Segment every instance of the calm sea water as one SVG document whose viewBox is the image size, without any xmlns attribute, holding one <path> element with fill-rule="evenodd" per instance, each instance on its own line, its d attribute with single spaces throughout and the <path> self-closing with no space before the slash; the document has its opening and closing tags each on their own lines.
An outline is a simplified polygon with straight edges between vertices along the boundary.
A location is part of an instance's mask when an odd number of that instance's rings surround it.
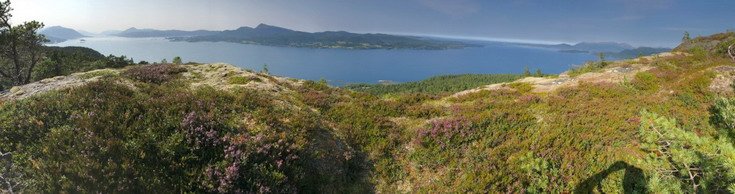
<svg viewBox="0 0 735 194">
<path fill-rule="evenodd" d="M 564 53 L 546 49 L 527 47 L 504 43 L 485 43 L 484 47 L 446 50 L 354 50 L 297 48 L 262 46 L 220 42 L 172 42 L 160 38 L 90 37 L 83 43 L 78 40 L 72 40 L 52 46 L 82 46 L 92 48 L 104 54 L 125 55 L 137 61 L 143 60 L 151 62 L 166 59 L 170 62 L 174 56 L 181 56 L 184 61 L 193 61 L 205 63 L 223 62 L 254 70 L 260 70 L 266 63 L 271 74 L 311 80 L 325 79 L 334 85 L 342 85 L 348 83 L 376 83 L 380 80 L 403 82 L 420 80 L 437 75 L 473 73 L 521 73 L 527 65 L 533 72 L 537 68 L 546 73 L 560 73 L 576 65 L 595 59 L 592 54 Z"/>
</svg>

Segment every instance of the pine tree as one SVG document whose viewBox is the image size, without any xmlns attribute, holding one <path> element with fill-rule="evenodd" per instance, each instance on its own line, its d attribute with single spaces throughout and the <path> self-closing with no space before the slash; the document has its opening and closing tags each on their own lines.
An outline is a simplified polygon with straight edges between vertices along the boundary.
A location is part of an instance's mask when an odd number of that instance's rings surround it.
<svg viewBox="0 0 735 194">
<path fill-rule="evenodd" d="M 177 56 L 173 58 L 173 64 L 177 64 L 178 65 L 182 64 L 182 60 L 181 57 Z"/>
<path fill-rule="evenodd" d="M 690 131 L 684 130 L 678 127 L 675 120 L 666 118 L 644 111 L 642 115 L 639 133 L 641 148 L 648 153 L 641 161 L 643 165 L 649 167 L 649 188 L 655 193 L 693 193 L 710 192 L 719 193 L 728 190 L 735 193 L 735 149 L 730 141 L 725 138 L 716 139 L 704 136 L 700 136 Z"/>
<path fill-rule="evenodd" d="M 263 69 L 262 67 L 261 73 L 265 74 L 269 74 L 268 64 L 263 64 Z"/>
<path fill-rule="evenodd" d="M 47 41 L 44 35 L 36 33 L 45 26 L 43 23 L 36 21 L 25 22 L 19 25 L 12 25 L 10 21 L 13 14 L 9 13 L 13 10 L 10 6 L 10 1 L 0 1 L 0 61 L 9 63 L 0 67 L 0 81 L 14 85 L 22 85 L 30 82 L 32 77 L 32 73 L 44 57 L 43 46 L 42 44 Z"/>
<path fill-rule="evenodd" d="M 541 70 L 540 69 L 536 69 L 535 75 L 533 76 L 538 77 L 543 77 L 543 74 Z"/>
<path fill-rule="evenodd" d="M 524 71 L 523 73 L 524 77 L 530 77 L 531 75 L 531 73 L 528 67 L 524 67 Z"/>
</svg>

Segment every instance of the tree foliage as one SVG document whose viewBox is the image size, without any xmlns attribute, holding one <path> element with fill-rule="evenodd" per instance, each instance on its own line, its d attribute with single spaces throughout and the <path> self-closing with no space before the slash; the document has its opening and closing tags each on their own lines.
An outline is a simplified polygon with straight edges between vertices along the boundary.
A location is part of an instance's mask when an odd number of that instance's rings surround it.
<svg viewBox="0 0 735 194">
<path fill-rule="evenodd" d="M 391 93 L 393 94 L 404 93 L 423 92 L 433 94 L 452 93 L 475 88 L 486 85 L 505 82 L 510 82 L 521 78 L 524 76 L 517 74 L 463 74 L 461 75 L 447 75 L 432 77 L 428 79 L 420 81 L 395 84 L 352 84 L 345 86 L 346 88 L 357 91 L 365 92 L 378 95 Z"/>
<path fill-rule="evenodd" d="M 11 85 L 19 85 L 29 83 L 31 80 L 33 71 L 42 59 L 44 55 L 42 47 L 42 43 L 47 41 L 43 35 L 36 33 L 45 25 L 36 21 L 25 22 L 19 25 L 12 25 L 10 22 L 11 16 L 10 11 L 12 11 L 9 0 L 0 3 L 0 77 Z"/>
<path fill-rule="evenodd" d="M 179 65 L 183 64 L 181 57 L 177 56 L 175 58 L 174 56 L 172 63 L 174 64 Z"/>
<path fill-rule="evenodd" d="M 658 116 L 656 114 L 642 111 L 641 125 L 639 131 L 641 142 L 641 148 L 648 153 L 641 161 L 644 165 L 652 167 L 649 173 L 649 187 L 657 192 L 680 192 L 693 193 L 708 192 L 719 193 L 728 191 L 735 192 L 735 149 L 730 139 L 725 136 L 721 138 L 704 137 L 678 127 L 676 120 Z"/>
</svg>

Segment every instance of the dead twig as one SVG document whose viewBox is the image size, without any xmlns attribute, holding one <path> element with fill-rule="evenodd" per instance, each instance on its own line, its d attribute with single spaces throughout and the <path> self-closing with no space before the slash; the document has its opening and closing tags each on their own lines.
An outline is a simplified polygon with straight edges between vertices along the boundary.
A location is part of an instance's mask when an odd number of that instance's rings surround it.
<svg viewBox="0 0 735 194">
<path fill-rule="evenodd" d="M 13 194 L 21 186 L 19 182 L 14 181 L 14 177 L 19 175 L 17 175 L 12 172 L 14 165 L 12 162 L 12 157 L 11 152 L 4 153 L 0 152 L 0 163 L 3 159 L 8 161 L 4 164 L 0 164 L 0 193 L 8 193 Z"/>
<path fill-rule="evenodd" d="M 735 44 L 733 44 L 729 46 L 728 49 L 728 53 L 732 60 L 735 62 Z"/>
</svg>

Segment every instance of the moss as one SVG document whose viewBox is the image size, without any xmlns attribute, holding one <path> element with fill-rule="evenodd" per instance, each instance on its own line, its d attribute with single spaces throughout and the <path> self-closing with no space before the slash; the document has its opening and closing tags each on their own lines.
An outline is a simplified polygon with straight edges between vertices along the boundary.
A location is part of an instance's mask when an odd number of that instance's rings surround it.
<svg viewBox="0 0 735 194">
<path fill-rule="evenodd" d="M 81 75 L 79 77 L 83 79 L 88 79 L 96 77 L 111 77 L 119 75 L 119 72 L 112 70 L 98 70 L 96 71 L 89 72 Z"/>
<path fill-rule="evenodd" d="M 520 93 L 527 93 L 533 90 L 535 88 L 530 83 L 524 82 L 516 82 L 508 84 L 507 85 L 507 86 L 514 89 Z"/>
<path fill-rule="evenodd" d="M 259 82 L 261 81 L 260 78 L 256 77 L 244 76 L 234 76 L 228 78 L 228 83 L 231 84 L 240 85 L 244 85 L 249 83 L 253 81 Z"/>
<path fill-rule="evenodd" d="M 653 73 L 645 72 L 640 72 L 635 75 L 635 77 L 631 83 L 633 87 L 639 90 L 646 91 L 658 91 L 660 82 L 659 78 L 652 74 Z"/>
</svg>

